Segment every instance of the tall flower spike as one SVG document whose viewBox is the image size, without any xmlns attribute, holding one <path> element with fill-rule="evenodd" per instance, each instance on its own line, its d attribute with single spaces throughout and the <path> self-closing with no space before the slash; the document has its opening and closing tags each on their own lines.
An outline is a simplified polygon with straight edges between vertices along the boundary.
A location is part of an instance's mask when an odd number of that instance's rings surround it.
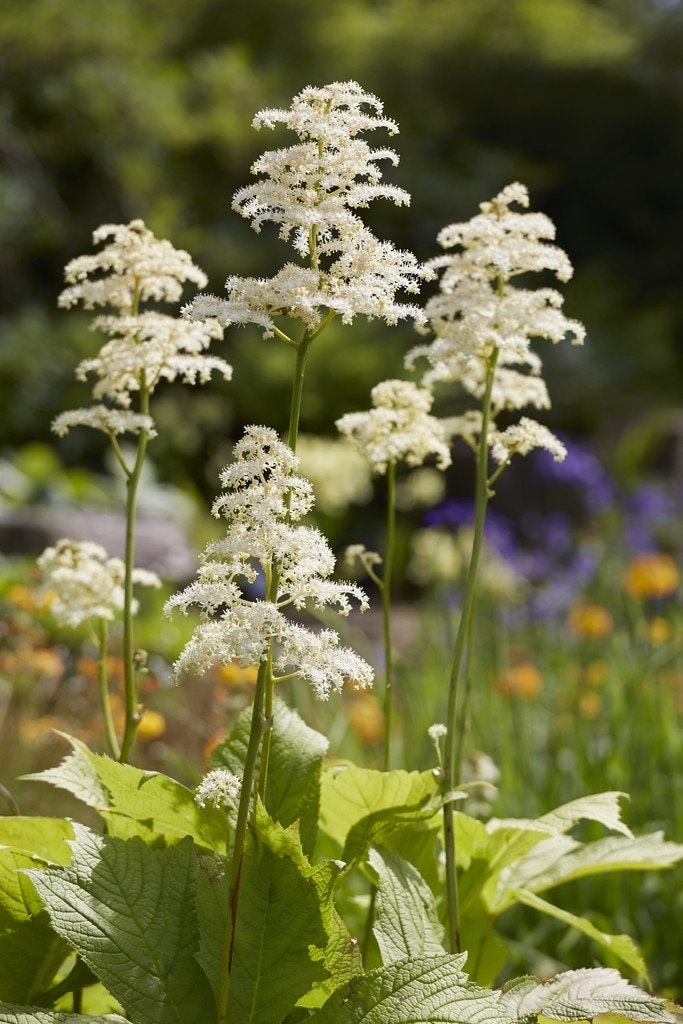
<svg viewBox="0 0 683 1024">
<path fill-rule="evenodd" d="M 380 197 L 400 205 L 409 203 L 409 194 L 402 189 L 382 183 L 381 161 L 399 162 L 392 149 L 372 149 L 362 136 L 368 131 L 383 127 L 392 134 L 398 131 L 396 124 L 382 116 L 382 103 L 354 82 L 337 82 L 321 88 L 308 87 L 295 97 L 289 110 L 263 110 L 252 122 L 257 129 L 282 124 L 299 136 L 298 144 L 264 153 L 251 167 L 260 180 L 237 191 L 232 208 L 250 221 L 257 232 L 268 221 L 278 226 L 280 239 L 290 241 L 304 265 L 288 263 L 271 279 L 228 277 L 228 299 L 201 295 L 183 311 L 194 319 L 215 318 L 221 323 L 256 323 L 264 329 L 264 337 L 275 333 L 275 317 L 285 315 L 302 320 L 308 331 L 313 331 L 329 313 L 338 314 L 346 324 L 358 314 L 392 323 L 404 317 L 422 317 L 418 307 L 396 301 L 397 291 L 417 292 L 423 273 L 414 256 L 374 237 L 356 212 Z"/>
<path fill-rule="evenodd" d="M 385 380 L 371 390 L 373 408 L 366 412 L 347 413 L 335 422 L 339 431 L 354 441 L 377 473 L 384 474 L 389 464 L 405 460 L 410 466 L 419 466 L 431 455 L 436 455 L 439 469 L 445 469 L 451 462 L 448 436 L 441 421 L 430 414 L 432 395 L 428 389 L 416 387 L 411 381 L 399 380 Z"/>
<path fill-rule="evenodd" d="M 140 219 L 125 225 L 104 225 L 93 233 L 94 244 L 107 242 L 99 252 L 74 259 L 66 266 L 65 275 L 68 286 L 59 296 L 59 305 L 68 308 L 80 302 L 87 309 L 103 306 L 113 307 L 115 313 L 96 316 L 92 328 L 101 331 L 109 338 L 95 357 L 82 361 L 75 372 L 79 380 L 86 380 L 91 373 L 96 377 L 92 395 L 96 401 L 109 403 L 66 412 L 56 418 L 52 428 L 61 435 L 77 424 L 102 430 L 111 436 L 125 432 L 154 434 L 153 422 L 146 411 L 134 412 L 130 410 L 133 393 L 151 394 L 161 380 L 205 383 L 216 370 L 229 380 L 233 370 L 223 360 L 205 353 L 211 341 L 222 336 L 222 329 L 215 321 L 204 324 L 193 323 L 152 310 L 139 310 L 142 302 L 177 302 L 181 296 L 183 283 L 190 282 L 202 288 L 207 279 L 186 252 L 174 248 L 169 241 L 156 239 Z"/>
<path fill-rule="evenodd" d="M 495 417 L 503 410 L 550 407 L 548 392 L 541 375 L 541 360 L 530 344 L 534 338 L 546 338 L 556 343 L 570 335 L 574 344 L 582 344 L 585 334 L 584 326 L 562 314 L 562 296 L 552 288 L 529 289 L 516 286 L 512 280 L 520 275 L 550 270 L 561 282 L 570 279 L 573 270 L 566 254 L 553 243 L 556 231 L 551 220 L 543 214 L 512 211 L 511 205 L 528 206 L 528 194 L 525 186 L 514 182 L 491 201 L 481 204 L 480 213 L 467 222 L 450 225 L 441 231 L 437 240 L 448 252 L 429 261 L 427 268 L 440 273 L 440 291 L 426 303 L 427 328 L 434 336 L 431 343 L 417 346 L 409 352 L 405 363 L 411 368 L 417 359 L 425 357 L 430 365 L 423 377 L 424 383 L 457 382 L 477 400 L 483 399 L 489 367 L 494 362 L 488 441 L 497 460 L 504 464 L 515 453 L 524 454 L 538 445 L 549 449 L 556 459 L 563 458 L 563 447 L 550 432 L 528 416 L 501 433 L 496 430 Z M 481 424 L 471 414 L 446 421 L 446 429 L 464 438 L 476 450 Z"/>
<path fill-rule="evenodd" d="M 225 536 L 206 545 L 196 581 L 167 602 L 166 612 L 178 607 L 185 613 L 191 604 L 200 607 L 203 619 L 175 665 L 176 673 L 203 672 L 216 662 L 226 664 L 236 660 L 243 667 L 264 661 L 272 645 L 274 671 L 285 675 L 295 674 L 309 681 L 319 697 L 325 698 L 349 679 L 362 687 L 372 683 L 372 668 L 352 650 L 339 646 L 339 636 L 331 629 L 314 632 L 288 620 L 283 612 L 288 606 L 302 610 L 310 603 L 318 609 L 333 604 L 343 616 L 351 610 L 350 597 L 358 601 L 362 609 L 367 607 L 367 597 L 356 584 L 335 582 L 330 579 L 336 560 L 321 532 L 311 527 L 293 525 L 313 506 L 310 484 L 297 474 L 298 459 L 271 428 L 251 426 L 235 447 L 233 463 L 224 470 L 221 479 L 225 489 L 214 504 L 213 513 L 228 520 Z M 260 570 L 267 579 L 276 572 L 278 584 L 274 600 L 252 600 L 244 593 L 243 582 L 255 582 Z"/>
</svg>

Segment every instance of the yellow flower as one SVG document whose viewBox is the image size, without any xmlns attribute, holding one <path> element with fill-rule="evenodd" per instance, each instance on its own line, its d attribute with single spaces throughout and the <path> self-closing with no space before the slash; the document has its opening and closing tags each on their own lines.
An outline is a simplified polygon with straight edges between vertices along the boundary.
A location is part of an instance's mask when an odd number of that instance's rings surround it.
<svg viewBox="0 0 683 1024">
<path fill-rule="evenodd" d="M 594 719 L 600 714 L 602 703 L 600 696 L 593 691 L 585 691 L 579 695 L 578 704 L 578 709 L 582 717 L 590 720 Z"/>
<path fill-rule="evenodd" d="M 499 691 L 506 696 L 518 696 L 524 699 L 531 700 L 539 696 L 543 685 L 541 673 L 533 663 L 526 661 L 513 666 L 506 672 L 495 680 L 495 684 Z"/>
<path fill-rule="evenodd" d="M 594 639 L 603 639 L 611 634 L 613 627 L 613 620 L 609 611 L 601 604 L 578 604 L 571 612 L 569 618 L 569 628 L 576 636 Z"/>
<path fill-rule="evenodd" d="M 24 584 L 19 583 L 15 583 L 8 588 L 4 596 L 7 602 L 22 610 L 33 614 L 37 609 L 36 591 Z"/>
<path fill-rule="evenodd" d="M 142 741 L 147 742 L 156 739 L 165 733 L 166 729 L 166 721 L 163 715 L 159 712 L 149 709 L 145 709 L 137 729 L 137 737 Z"/>
<path fill-rule="evenodd" d="M 668 642 L 673 637 L 673 628 L 670 622 L 661 616 L 657 616 L 649 620 L 647 624 L 648 637 L 650 642 L 653 646 L 659 646 Z"/>
<path fill-rule="evenodd" d="M 227 686 L 248 686 L 255 685 L 258 672 L 257 666 L 253 665 L 245 668 L 241 667 L 237 662 L 232 662 L 227 664 L 223 664 L 218 667 L 217 674 L 217 678 L 219 682 Z"/>
<path fill-rule="evenodd" d="M 597 688 L 604 684 L 609 675 L 609 666 L 607 662 L 603 660 L 593 660 L 586 665 L 581 674 L 580 680 L 585 685 L 592 688 Z"/>
<path fill-rule="evenodd" d="M 680 576 L 675 562 L 669 555 L 659 552 L 642 554 L 634 558 L 628 566 L 624 576 L 624 584 L 629 595 L 637 599 L 645 600 L 670 596 L 678 587 Z"/>
</svg>

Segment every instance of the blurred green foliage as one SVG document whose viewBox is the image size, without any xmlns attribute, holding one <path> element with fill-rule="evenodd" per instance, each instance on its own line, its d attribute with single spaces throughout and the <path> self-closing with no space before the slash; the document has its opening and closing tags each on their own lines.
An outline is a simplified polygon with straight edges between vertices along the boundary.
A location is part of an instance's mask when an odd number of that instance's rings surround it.
<svg viewBox="0 0 683 1024">
<path fill-rule="evenodd" d="M 436 252 L 435 233 L 446 223 L 471 216 L 479 203 L 516 178 L 530 186 L 533 207 L 551 215 L 578 271 L 567 293 L 567 311 L 586 322 L 590 335 L 585 351 L 551 352 L 547 371 L 555 426 L 604 434 L 655 404 L 676 404 L 683 379 L 679 240 L 683 231 L 683 8 L 673 0 L 327 0 L 257 0 L 232 6 L 215 0 L 4 0 L 0 19 L 0 448 L 49 438 L 49 421 L 60 410 L 86 402 L 86 388 L 73 382 L 73 366 L 96 344 L 83 317 L 54 309 L 66 260 L 90 249 L 90 231 L 99 224 L 142 217 L 156 233 L 189 250 L 208 274 L 217 293 L 228 273 L 269 274 L 291 254 L 269 233 L 257 237 L 228 207 L 233 190 L 249 181 L 251 161 L 279 137 L 251 130 L 251 117 L 263 106 L 285 105 L 305 85 L 353 77 L 384 101 L 386 113 L 399 121 L 401 165 L 390 177 L 413 193 L 410 211 L 384 205 L 367 213 L 375 231 L 425 258 Z M 236 367 L 235 382 L 189 393 L 169 388 L 158 398 L 156 416 L 182 428 L 172 442 L 156 441 L 151 452 L 165 478 L 189 478 L 212 494 L 225 443 L 245 422 L 266 421 L 283 428 L 291 354 L 247 329 L 233 329 L 221 351 Z M 367 405 L 367 390 L 379 379 L 400 372 L 402 353 L 414 339 L 409 326 L 392 331 L 363 326 L 330 332 L 311 359 L 303 429 L 329 431 L 335 414 Z M 103 448 L 90 431 L 76 431 L 60 444 L 65 461 L 98 464 Z"/>
</svg>

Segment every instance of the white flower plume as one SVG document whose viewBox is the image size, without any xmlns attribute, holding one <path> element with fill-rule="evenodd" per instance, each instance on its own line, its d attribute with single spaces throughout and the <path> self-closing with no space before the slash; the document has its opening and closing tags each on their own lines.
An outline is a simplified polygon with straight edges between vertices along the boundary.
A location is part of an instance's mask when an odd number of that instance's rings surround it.
<svg viewBox="0 0 683 1024">
<path fill-rule="evenodd" d="M 382 128 L 396 134 L 396 124 L 382 116 L 382 103 L 354 82 L 337 82 L 321 88 L 308 87 L 296 96 L 288 110 L 264 110 L 255 116 L 254 127 L 274 128 L 280 123 L 298 135 L 298 144 L 264 153 L 251 168 L 259 180 L 238 190 L 233 199 L 233 209 L 249 220 L 257 233 L 266 221 L 278 225 L 280 238 L 291 243 L 304 265 L 288 263 L 270 279 L 229 277 L 226 283 L 228 299 L 199 295 L 183 312 L 192 319 L 214 318 L 222 324 L 253 323 L 263 327 L 265 336 L 274 334 L 274 317 L 285 315 L 302 321 L 310 332 L 330 313 L 339 315 L 344 323 L 350 323 L 356 315 L 382 319 L 391 325 L 406 317 L 422 318 L 420 307 L 397 301 L 396 292 L 417 293 L 423 272 L 412 253 L 396 250 L 391 243 L 378 240 L 366 227 L 357 212 L 379 197 L 401 205 L 409 203 L 409 194 L 402 189 L 382 183 L 381 161 L 399 162 L 395 151 L 386 148 L 374 149 L 362 137 L 367 131 Z"/>
<path fill-rule="evenodd" d="M 544 427 L 542 441 L 538 423 L 528 419 L 518 426 L 517 434 L 497 433 L 494 420 L 501 411 L 522 409 L 528 406 L 542 409 L 551 406 L 547 388 L 541 376 L 541 359 L 531 346 L 535 338 L 546 338 L 556 344 L 569 336 L 575 345 L 584 342 L 585 327 L 562 313 L 562 296 L 554 289 L 545 287 L 534 290 L 516 286 L 512 280 L 520 275 L 549 270 L 562 282 L 570 278 L 573 270 L 566 254 L 554 244 L 555 228 L 550 218 L 540 213 L 518 212 L 510 206 L 529 206 L 527 188 L 516 182 L 502 190 L 492 201 L 480 204 L 480 213 L 467 222 L 450 225 L 441 231 L 437 240 L 448 252 L 428 262 L 427 267 L 440 273 L 440 291 L 426 303 L 427 330 L 433 334 L 432 342 L 414 347 L 408 354 L 405 364 L 412 368 L 418 359 L 425 358 L 429 364 L 422 381 L 429 386 L 437 382 L 457 382 L 469 394 L 480 401 L 484 395 L 489 367 L 495 366 L 492 386 L 489 445 L 496 445 L 494 455 L 502 463 L 509 461 L 503 455 L 505 435 L 520 454 L 541 443 L 560 459 L 562 446 Z M 454 417 L 446 423 L 450 434 L 460 433 L 475 448 L 481 427 L 470 413 L 463 418 Z"/>
<path fill-rule="evenodd" d="M 243 439 L 235 445 L 233 462 L 220 475 L 224 490 L 214 503 L 213 513 L 228 520 L 225 536 L 206 545 L 196 580 L 166 603 L 166 611 L 197 605 L 204 617 L 175 665 L 176 673 L 202 672 L 217 662 L 225 664 L 236 660 L 243 667 L 262 662 L 273 648 L 273 668 L 280 673 L 297 675 L 308 680 L 322 699 L 348 679 L 363 687 L 372 683 L 372 668 L 351 650 L 339 646 L 339 636 L 332 630 L 314 632 L 288 620 L 282 610 L 334 605 L 343 616 L 351 610 L 351 598 L 358 601 L 362 610 L 367 607 L 367 597 L 358 585 L 330 580 L 336 560 L 322 534 L 314 528 L 295 524 L 313 506 L 311 484 L 297 474 L 298 461 L 291 449 L 280 440 L 274 429 L 252 425 L 246 429 Z M 261 572 L 267 581 L 277 580 L 277 588 L 264 599 L 250 600 L 244 592 L 244 583 L 253 583 Z"/>
<path fill-rule="evenodd" d="M 93 243 L 97 245 L 112 238 L 99 252 L 74 258 L 65 268 L 65 278 L 69 286 L 59 296 L 59 305 L 67 308 L 81 301 L 87 310 L 99 306 L 112 306 L 124 313 L 130 310 L 137 301 L 159 301 L 176 302 L 180 299 L 183 282 L 192 282 L 202 289 L 206 284 L 206 276 L 192 261 L 188 253 L 174 248 L 169 241 L 157 239 L 141 219 L 136 219 L 125 225 L 103 225 L 93 233 Z"/>
<path fill-rule="evenodd" d="M 108 401 L 112 406 L 100 405 L 63 414 L 54 421 L 53 430 L 62 435 L 75 425 L 91 426 L 114 436 L 123 432 L 154 434 L 153 423 L 145 407 L 138 412 L 129 412 L 134 394 L 144 392 L 145 402 L 161 380 L 180 380 L 187 384 L 206 383 L 215 370 L 230 380 L 233 371 L 225 361 L 206 352 L 212 340 L 221 338 L 223 331 L 217 322 L 195 323 L 156 311 L 139 309 L 142 302 L 178 302 L 185 281 L 204 286 L 207 278 L 185 252 L 174 248 L 169 241 L 156 239 L 139 219 L 127 225 L 104 225 L 93 234 L 94 243 L 109 242 L 97 253 L 76 258 L 66 266 L 65 277 L 70 286 L 59 296 L 59 305 L 69 307 L 80 301 L 87 310 L 99 306 L 111 306 L 116 312 L 95 317 L 92 327 L 109 337 L 97 356 L 83 360 L 76 370 L 77 379 L 85 381 L 90 373 L 95 376 L 92 396 L 97 402 Z"/>
<path fill-rule="evenodd" d="M 436 455 L 438 468 L 444 469 L 451 463 L 451 457 L 447 434 L 442 422 L 430 414 L 433 394 L 426 388 L 420 388 L 410 381 L 393 379 L 377 384 L 371 391 L 373 408 L 366 412 L 347 413 L 335 422 L 339 431 L 354 441 L 377 473 L 385 473 L 389 464 L 405 460 L 411 467 L 420 465 L 431 455 Z"/>
<path fill-rule="evenodd" d="M 78 542 L 63 538 L 55 546 L 46 548 L 36 562 L 44 575 L 43 595 L 49 598 L 50 611 L 59 625 L 76 627 L 91 619 L 111 620 L 123 609 L 125 566 L 121 559 L 109 557 L 103 546 L 93 542 Z M 133 582 L 142 585 L 159 587 L 161 582 L 155 573 L 135 568 L 133 572 Z M 138 607 L 134 601 L 133 612 Z"/>
</svg>

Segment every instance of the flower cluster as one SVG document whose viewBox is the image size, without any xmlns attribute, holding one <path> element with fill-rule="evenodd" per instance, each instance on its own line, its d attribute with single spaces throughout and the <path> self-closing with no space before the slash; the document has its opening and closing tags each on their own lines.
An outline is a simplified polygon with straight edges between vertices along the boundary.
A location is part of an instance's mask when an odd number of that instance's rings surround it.
<svg viewBox="0 0 683 1024">
<path fill-rule="evenodd" d="M 216 322 L 193 323 L 152 310 L 140 311 L 141 302 L 178 302 L 185 281 L 203 287 L 207 278 L 185 252 L 174 248 L 167 240 L 157 240 L 140 219 L 126 225 L 104 225 L 93 234 L 95 245 L 110 240 L 98 253 L 77 257 L 66 266 L 65 275 L 68 285 L 59 298 L 60 306 L 71 307 L 80 301 L 86 309 L 107 305 L 116 311 L 112 314 L 96 316 L 92 326 L 109 337 L 98 356 L 82 361 L 76 371 L 78 379 L 85 381 L 90 373 L 97 378 L 92 392 L 95 401 L 111 403 L 66 412 L 55 419 L 54 430 L 63 435 L 75 425 L 87 425 L 113 435 L 144 430 L 151 436 L 154 432 L 153 422 L 146 411 L 131 411 L 132 394 L 137 392 L 149 397 L 160 380 L 206 383 L 214 370 L 230 380 L 232 368 L 221 359 L 205 354 L 210 342 L 222 336 L 222 330 Z"/>
<path fill-rule="evenodd" d="M 354 440 L 377 473 L 385 473 L 389 464 L 405 460 L 411 467 L 420 465 L 431 455 L 436 455 L 438 467 L 444 470 L 451 462 L 448 437 L 444 424 L 430 413 L 433 399 L 430 391 L 405 380 L 391 379 L 376 385 L 371 392 L 373 407 L 370 411 L 345 414 L 335 423 L 342 434 Z"/>
<path fill-rule="evenodd" d="M 49 599 L 50 611 L 59 625 L 76 627 L 91 619 L 111 620 L 123 609 L 125 566 L 119 558 L 110 558 L 103 547 L 93 542 L 78 542 L 62 538 L 54 547 L 47 547 L 38 560 L 38 565 L 44 574 L 45 582 L 43 588 L 44 597 Z M 159 587 L 161 583 L 156 574 L 143 569 L 133 569 L 133 582 L 142 585 Z"/>
<path fill-rule="evenodd" d="M 504 410 L 517 410 L 529 406 L 546 409 L 550 404 L 546 386 L 541 377 L 541 360 L 531 346 L 532 338 L 545 337 L 556 343 L 571 335 L 575 344 L 583 343 L 584 326 L 561 313 L 562 296 L 551 287 L 532 290 L 514 285 L 511 279 L 533 272 L 550 271 L 561 281 L 569 280 L 573 270 L 565 253 L 551 242 L 555 236 L 554 224 L 544 214 L 517 212 L 509 208 L 514 204 L 529 206 L 527 188 L 514 182 L 491 201 L 481 204 L 480 213 L 467 222 L 450 225 L 441 231 L 437 240 L 447 253 L 428 262 L 429 269 L 441 272 L 439 292 L 428 301 L 425 309 L 433 342 L 413 348 L 406 359 L 409 367 L 421 356 L 430 362 L 423 383 L 458 381 L 465 391 L 480 401 L 484 396 L 491 368 L 495 367 L 491 392 L 492 421 L 488 440 L 495 458 L 504 465 L 516 451 L 523 454 L 538 446 L 548 448 L 555 458 L 562 459 L 564 448 L 549 431 L 527 417 L 500 434 L 495 427 L 495 417 Z M 449 427 L 475 447 L 481 428 L 481 419 L 471 414 L 461 421 L 453 418 Z"/>
<path fill-rule="evenodd" d="M 166 603 L 167 610 L 199 605 L 205 619 L 195 631 L 176 664 L 176 672 L 204 671 L 215 663 L 227 664 L 234 661 L 243 666 L 262 663 L 273 645 L 273 668 L 278 674 L 299 676 L 310 681 L 319 697 L 325 698 L 348 679 L 363 687 L 371 683 L 373 674 L 370 666 L 351 650 L 339 646 L 339 635 L 330 628 L 315 632 L 287 619 L 282 610 L 288 607 L 303 611 L 310 601 L 317 609 L 334 604 L 343 616 L 351 610 L 350 598 L 355 598 L 364 609 L 368 601 L 358 585 L 330 580 L 336 561 L 323 535 L 315 528 L 294 524 L 310 510 L 313 504 L 311 484 L 297 474 L 298 459 L 271 428 L 250 426 L 234 450 L 234 460 L 220 475 L 224 490 L 214 503 L 213 513 L 229 520 L 225 536 L 207 544 L 196 580 Z M 251 600 L 245 594 L 245 584 L 254 585 L 260 577 L 266 581 L 266 598 Z"/>
<path fill-rule="evenodd" d="M 195 802 L 202 808 L 208 805 L 220 809 L 236 809 L 241 789 L 241 780 L 227 769 L 219 768 L 208 772 L 197 787 L 195 793 Z"/>
<path fill-rule="evenodd" d="M 266 221 L 278 225 L 281 239 L 291 242 L 304 264 L 287 263 L 272 279 L 228 277 L 227 300 L 210 295 L 200 296 L 183 311 L 193 319 L 215 318 L 220 324 L 254 323 L 264 328 L 264 337 L 276 333 L 275 318 L 284 315 L 300 320 L 312 333 L 329 314 L 336 314 L 347 324 L 358 314 L 392 323 L 406 317 L 422 317 L 418 307 L 396 301 L 396 291 L 416 292 L 422 272 L 414 256 L 376 238 L 355 211 L 382 197 L 400 205 L 409 203 L 409 195 L 402 189 L 382 183 L 381 161 L 399 162 L 393 149 L 372 149 L 361 135 L 379 127 L 397 133 L 397 124 L 382 117 L 382 103 L 354 82 L 336 82 L 321 88 L 308 87 L 295 97 L 289 110 L 265 110 L 256 115 L 253 126 L 272 128 L 281 123 L 299 136 L 298 144 L 264 153 L 251 168 L 260 180 L 237 191 L 232 207 L 251 222 L 257 233 Z"/>
</svg>

